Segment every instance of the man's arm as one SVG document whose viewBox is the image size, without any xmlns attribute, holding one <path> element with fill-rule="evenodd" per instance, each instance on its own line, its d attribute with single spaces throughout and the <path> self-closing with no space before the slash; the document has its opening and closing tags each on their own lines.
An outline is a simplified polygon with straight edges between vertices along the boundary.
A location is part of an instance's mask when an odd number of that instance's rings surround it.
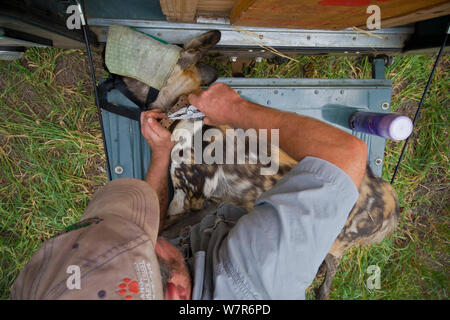
<svg viewBox="0 0 450 320">
<path fill-rule="evenodd" d="M 174 144 L 171 140 L 171 136 L 170 132 L 161 126 L 156 119 L 160 119 L 165 115 L 159 110 L 154 110 L 150 111 L 144 112 L 141 115 L 141 130 L 143 135 L 152 150 L 150 165 L 145 180 L 156 192 L 159 200 L 160 210 L 160 231 L 164 223 L 168 206 L 168 170 L 170 162 L 170 154 Z"/>
<path fill-rule="evenodd" d="M 156 192 L 159 200 L 160 210 L 160 228 L 162 227 L 167 212 L 168 204 L 168 170 L 170 159 L 154 157 L 152 154 L 149 168 L 146 175 L 145 180 Z"/>
<path fill-rule="evenodd" d="M 205 124 L 220 125 L 225 124 L 244 129 L 252 128 L 257 129 L 279 129 L 280 148 L 289 154 L 294 160 L 300 161 L 307 156 L 313 156 L 330 162 L 342 169 L 358 187 L 365 172 L 367 152 L 367 147 L 363 141 L 345 132 L 323 122 L 304 116 L 289 112 L 282 111 L 258 105 L 242 99 L 234 90 L 222 83 L 217 83 L 197 96 L 192 93 L 189 97 L 189 101 L 206 115 Z"/>
</svg>

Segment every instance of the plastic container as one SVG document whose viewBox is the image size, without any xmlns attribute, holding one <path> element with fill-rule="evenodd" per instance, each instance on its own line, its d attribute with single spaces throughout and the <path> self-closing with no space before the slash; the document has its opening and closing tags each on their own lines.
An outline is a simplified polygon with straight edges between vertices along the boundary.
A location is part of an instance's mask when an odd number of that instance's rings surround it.
<svg viewBox="0 0 450 320">
<path fill-rule="evenodd" d="M 398 141 L 408 138 L 412 132 L 413 126 L 412 121 L 408 117 L 392 113 L 380 113 L 357 111 L 350 116 L 349 123 L 350 128 L 356 131 L 376 135 L 385 138 L 392 139 Z"/>
</svg>

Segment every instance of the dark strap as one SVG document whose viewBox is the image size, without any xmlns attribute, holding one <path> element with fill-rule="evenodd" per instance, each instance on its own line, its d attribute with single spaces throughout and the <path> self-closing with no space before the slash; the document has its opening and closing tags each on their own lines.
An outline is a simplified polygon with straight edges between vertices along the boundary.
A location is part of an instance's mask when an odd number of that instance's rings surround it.
<svg viewBox="0 0 450 320">
<path fill-rule="evenodd" d="M 98 86 L 99 98 L 100 106 L 101 108 L 118 115 L 134 120 L 139 121 L 141 112 L 147 110 L 146 106 L 155 101 L 158 95 L 159 91 L 152 87 L 150 87 L 144 106 L 136 97 L 127 87 L 123 81 L 121 77 L 113 74 L 111 78 L 108 79 L 99 85 Z M 126 97 L 140 108 L 140 110 L 137 109 L 110 103 L 107 100 L 107 93 L 114 89 L 118 90 Z"/>
<path fill-rule="evenodd" d="M 150 87 L 147 96 L 145 104 L 147 106 L 156 100 L 159 93 L 159 90 L 155 89 L 157 88 Z"/>
</svg>

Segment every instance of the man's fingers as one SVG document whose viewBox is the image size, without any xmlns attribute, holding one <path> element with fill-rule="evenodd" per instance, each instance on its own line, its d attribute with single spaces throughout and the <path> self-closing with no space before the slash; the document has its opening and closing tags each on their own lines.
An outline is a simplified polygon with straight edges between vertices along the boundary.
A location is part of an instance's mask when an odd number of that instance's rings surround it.
<svg viewBox="0 0 450 320">
<path fill-rule="evenodd" d="M 152 130 L 151 128 L 147 128 L 146 133 L 151 142 L 150 143 L 157 141 L 161 139 L 159 135 L 158 135 L 156 131 Z"/>
<path fill-rule="evenodd" d="M 164 115 L 166 113 L 160 109 L 154 109 L 149 111 L 151 112 L 151 113 L 156 115 L 160 115 L 160 114 Z"/>
<path fill-rule="evenodd" d="M 155 113 L 165 112 L 163 110 L 159 109 L 152 109 L 144 111 L 147 112 L 157 112 Z"/>
<path fill-rule="evenodd" d="M 170 134 L 170 132 L 166 129 L 157 121 L 151 118 L 150 117 L 147 121 L 152 131 L 154 131 L 159 137 L 163 137 L 168 134 Z"/>
<path fill-rule="evenodd" d="M 149 110 L 151 111 L 147 111 L 143 112 L 146 118 L 153 118 L 160 119 L 164 118 L 165 114 L 165 113 L 160 110 L 159 111 L 155 110 Z"/>
<path fill-rule="evenodd" d="M 200 97 L 197 95 L 193 93 L 191 93 L 188 97 L 189 103 L 194 106 L 198 108 L 199 110 L 200 108 L 199 109 L 200 102 L 199 104 L 200 100 Z"/>
</svg>

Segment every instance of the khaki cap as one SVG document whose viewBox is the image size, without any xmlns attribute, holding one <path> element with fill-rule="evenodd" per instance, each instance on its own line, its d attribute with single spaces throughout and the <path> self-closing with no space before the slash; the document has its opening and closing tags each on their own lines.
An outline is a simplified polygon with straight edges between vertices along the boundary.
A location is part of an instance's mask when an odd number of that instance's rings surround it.
<svg viewBox="0 0 450 320">
<path fill-rule="evenodd" d="M 80 222 L 70 227 L 70 230 L 46 241 L 21 272 L 13 285 L 11 292 L 11 299 L 80 299 L 84 300 L 97 299 L 164 299 L 159 265 L 154 249 L 159 229 L 159 203 L 156 193 L 146 182 L 135 179 L 124 178 L 112 181 L 94 195 L 83 215 Z"/>
</svg>

